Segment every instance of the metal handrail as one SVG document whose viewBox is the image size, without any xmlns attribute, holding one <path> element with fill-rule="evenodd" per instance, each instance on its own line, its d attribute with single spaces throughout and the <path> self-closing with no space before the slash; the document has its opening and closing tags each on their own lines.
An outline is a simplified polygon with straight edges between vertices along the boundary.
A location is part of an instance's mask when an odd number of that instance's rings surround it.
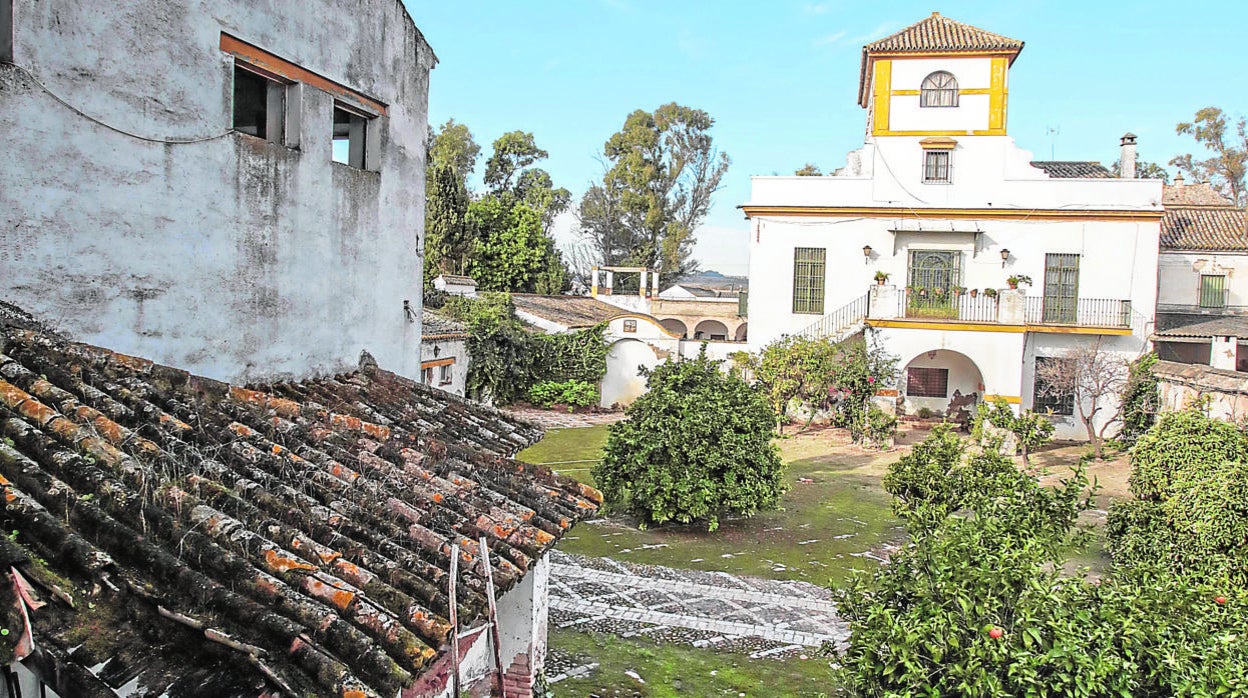
<svg viewBox="0 0 1248 698">
<path fill-rule="evenodd" d="M 1124 328 L 1132 326 L 1133 310 L 1130 300 L 1115 299 L 1081 298 L 1059 301 L 1038 296 L 1027 296 L 1025 308 L 1025 321 L 1031 325 L 1063 325 L 1089 327 L 1105 327 Z"/>
<path fill-rule="evenodd" d="M 997 298 L 980 293 L 973 296 L 968 293 L 938 294 L 939 293 L 908 290 L 898 297 L 898 317 L 969 322 L 997 322 Z"/>
<path fill-rule="evenodd" d="M 868 293 L 825 315 L 818 320 L 796 334 L 809 339 L 828 337 L 838 341 L 842 333 L 864 322 L 867 318 L 869 302 Z"/>
</svg>

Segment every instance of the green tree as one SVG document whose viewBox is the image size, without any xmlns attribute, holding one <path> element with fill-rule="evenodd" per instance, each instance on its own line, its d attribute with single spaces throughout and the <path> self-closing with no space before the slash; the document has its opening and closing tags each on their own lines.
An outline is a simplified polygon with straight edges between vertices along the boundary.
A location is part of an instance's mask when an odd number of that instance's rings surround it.
<svg viewBox="0 0 1248 698">
<path fill-rule="evenodd" d="M 608 167 L 601 183 L 590 188 L 581 200 L 579 214 L 582 234 L 592 243 L 604 264 L 657 267 L 664 276 L 674 277 L 697 270 L 697 262 L 691 258 L 695 231 L 706 218 L 730 162 L 728 156 L 716 150 L 709 132 L 715 121 L 704 111 L 670 103 L 650 112 L 638 109 L 628 116 L 622 129 L 605 142 L 604 153 Z"/>
<path fill-rule="evenodd" d="M 811 418 L 816 411 L 827 406 L 835 372 L 835 364 L 839 354 L 836 345 L 825 338 L 811 339 L 800 336 L 785 336 L 764 347 L 750 367 L 778 417 L 778 425 L 781 435 L 788 418 L 789 409 L 795 403 L 806 409 Z"/>
<path fill-rule="evenodd" d="M 486 196 L 470 204 L 467 217 L 468 224 L 478 231 L 467 266 L 468 273 L 477 281 L 479 289 L 486 291 L 538 292 L 540 288 L 544 292 L 552 292 L 551 267 L 560 271 L 562 264 L 553 241 L 543 230 L 540 213 L 524 203 L 509 204 L 502 198 Z M 562 289 L 552 289 L 557 293 Z"/>
<path fill-rule="evenodd" d="M 1160 398 L 1157 378 L 1152 372 L 1158 358 L 1155 353 L 1148 353 L 1130 364 L 1127 379 L 1122 392 L 1121 401 L 1122 427 L 1115 438 L 1125 447 L 1133 446 L 1139 438 L 1154 425 L 1160 404 Z"/>
<path fill-rule="evenodd" d="M 823 176 L 821 169 L 816 165 L 812 163 L 806 163 L 804 166 L 795 171 L 795 176 Z"/>
<path fill-rule="evenodd" d="M 1192 571 L 1209 576 L 1228 576 L 1241 584 L 1248 584 L 1248 436 L 1237 426 L 1207 417 L 1196 407 L 1165 415 L 1134 445 L 1130 489 L 1137 499 L 1114 503 L 1107 520 L 1108 547 L 1117 564 L 1159 563 L 1176 572 Z"/>
<path fill-rule="evenodd" d="M 427 168 L 449 167 L 461 177 L 465 178 L 473 172 L 480 150 L 467 126 L 450 119 L 437 130 L 436 135 L 430 126 L 428 138 L 428 153 Z"/>
<path fill-rule="evenodd" d="M 1248 169 L 1248 122 L 1242 116 L 1232 124 L 1221 108 L 1207 107 L 1196 112 L 1194 120 L 1177 124 L 1175 132 L 1192 136 L 1200 146 L 1212 153 L 1212 157 L 1201 160 L 1191 153 L 1180 155 L 1171 160 L 1170 164 L 1176 166 L 1194 181 L 1208 181 L 1226 197 L 1241 207 L 1248 203 L 1248 195 L 1244 178 Z"/>
<path fill-rule="evenodd" d="M 982 403 L 978 406 L 973 431 L 982 442 L 989 441 L 993 450 L 1000 450 L 1002 440 L 989 437 L 984 432 L 987 424 L 1010 433 L 1015 439 L 1015 452 L 1020 454 L 1024 465 L 1030 465 L 1030 453 L 1049 441 L 1055 429 L 1054 425 L 1047 416 L 1036 413 L 1029 409 L 1017 415 L 1003 398 L 997 397 L 989 403 Z"/>
<path fill-rule="evenodd" d="M 441 273 L 462 274 L 466 272 L 475 239 L 475 230 L 468 220 L 469 195 L 463 179 L 451 166 L 443 165 L 432 168 L 427 174 L 424 259 L 424 276 L 426 287 Z"/>
<path fill-rule="evenodd" d="M 1169 185 L 1170 180 L 1170 175 L 1163 165 L 1152 162 L 1140 160 L 1136 166 L 1136 179 L 1159 179 Z M 1121 174 L 1121 165 L 1119 161 L 1115 160 L 1109 168 L 1114 177 L 1119 177 Z"/>
<path fill-rule="evenodd" d="M 765 398 L 738 377 L 721 372 L 719 362 L 708 358 L 704 350 L 695 358 L 663 363 L 647 376 L 648 391 L 627 408 L 626 419 L 611 426 L 603 460 L 591 472 L 609 507 L 636 515 L 645 523 L 705 523 L 713 532 L 722 516 L 728 514 L 750 515 L 775 505 L 785 488 L 783 478 L 784 468 L 771 438 L 776 419 Z"/>
<path fill-rule="evenodd" d="M 1095 583 L 1062 574 L 1063 556 L 1088 539 L 1075 526 L 1079 513 L 1091 506 L 1082 464 L 1067 481 L 1051 487 L 1015 469 L 1009 459 L 994 451 L 974 452 L 943 428 L 891 467 L 885 483 L 910 534 L 910 542 L 870 575 L 860 575 L 836 592 L 839 610 L 852 630 L 838 672 L 845 694 L 860 696 L 1105 696 L 1243 695 L 1248 689 L 1248 648 L 1241 639 L 1248 628 L 1248 591 L 1216 577 L 1178 574 L 1146 565 L 1115 567 L 1112 576 Z"/>
</svg>

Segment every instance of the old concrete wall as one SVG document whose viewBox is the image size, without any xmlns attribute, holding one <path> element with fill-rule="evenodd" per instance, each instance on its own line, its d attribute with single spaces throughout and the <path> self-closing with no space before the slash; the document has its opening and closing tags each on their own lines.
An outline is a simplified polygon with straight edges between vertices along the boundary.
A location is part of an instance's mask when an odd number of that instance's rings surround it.
<svg viewBox="0 0 1248 698">
<path fill-rule="evenodd" d="M 435 57 L 398 0 L 306 0 L 295 8 L 278 0 L 121 0 L 105 4 L 54 0 L 15 0 L 14 11 L 15 67 L 0 66 L 0 129 L 13 135 L 0 176 L 0 293 L 76 338 L 233 382 L 304 376 L 352 368 L 365 348 L 385 367 L 415 378 L 419 370 L 421 249 L 428 78 Z M 232 132 L 233 58 L 219 49 L 222 31 L 388 105 L 388 114 L 369 122 L 380 134 L 371 172 L 331 162 L 332 95 L 309 85 L 288 92 L 289 110 L 301 124 L 296 148 Z M 85 118 L 55 101 L 26 71 L 75 108 L 110 127 Z M 402 301 L 410 299 L 416 318 L 408 321 Z M 163 141 L 209 139 L 188 145 Z"/>
</svg>

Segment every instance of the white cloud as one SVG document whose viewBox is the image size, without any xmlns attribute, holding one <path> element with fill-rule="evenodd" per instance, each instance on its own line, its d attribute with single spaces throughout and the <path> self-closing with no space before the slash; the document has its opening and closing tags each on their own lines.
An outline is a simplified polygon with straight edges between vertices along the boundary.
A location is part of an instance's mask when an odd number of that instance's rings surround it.
<svg viewBox="0 0 1248 698">
<path fill-rule="evenodd" d="M 813 15 L 820 15 L 825 14 L 831 11 L 835 8 L 835 3 L 831 2 L 807 2 L 802 7 L 802 9 L 805 13 Z"/>
<path fill-rule="evenodd" d="M 813 43 L 815 47 L 833 45 L 842 39 L 847 35 L 847 31 L 839 31 L 815 40 Z"/>
</svg>

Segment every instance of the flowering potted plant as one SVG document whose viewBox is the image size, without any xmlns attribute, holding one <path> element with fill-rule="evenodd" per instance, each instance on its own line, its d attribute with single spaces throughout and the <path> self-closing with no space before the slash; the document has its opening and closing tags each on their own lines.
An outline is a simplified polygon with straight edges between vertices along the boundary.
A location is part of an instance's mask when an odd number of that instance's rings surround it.
<svg viewBox="0 0 1248 698">
<path fill-rule="evenodd" d="M 983 291 L 985 296 L 991 298 L 996 298 L 998 294 L 997 290 L 993 288 L 987 288 Z"/>
<path fill-rule="evenodd" d="M 1017 289 L 1020 283 L 1030 286 L 1033 284 L 1031 277 L 1024 275 L 1013 275 L 1007 278 L 1007 283 L 1010 289 Z"/>
<path fill-rule="evenodd" d="M 979 292 L 977 288 L 973 288 L 969 290 L 969 294 L 971 298 L 976 298 Z"/>
<path fill-rule="evenodd" d="M 955 296 L 959 296 L 967 292 L 967 288 L 960 286 L 954 286 L 952 291 Z"/>
<path fill-rule="evenodd" d="M 877 271 L 874 276 L 874 279 L 878 285 L 883 285 L 889 278 L 891 275 L 883 271 Z"/>
</svg>

